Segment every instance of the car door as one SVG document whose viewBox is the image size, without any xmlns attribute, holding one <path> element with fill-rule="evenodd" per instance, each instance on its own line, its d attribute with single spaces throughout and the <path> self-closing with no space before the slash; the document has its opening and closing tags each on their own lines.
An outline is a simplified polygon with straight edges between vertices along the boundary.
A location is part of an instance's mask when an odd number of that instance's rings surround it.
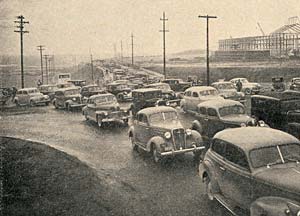
<svg viewBox="0 0 300 216">
<path fill-rule="evenodd" d="M 224 129 L 224 125 L 221 123 L 217 112 L 216 109 L 212 108 L 208 108 L 207 111 L 207 131 L 208 137 L 212 137 L 218 132 Z"/>
<path fill-rule="evenodd" d="M 140 113 L 137 118 L 136 126 L 137 126 L 135 130 L 136 138 L 140 145 L 145 148 L 147 143 L 149 140 L 150 129 L 147 117 L 145 114 L 141 113 Z"/>
<path fill-rule="evenodd" d="M 252 195 L 253 179 L 251 173 L 246 155 L 243 150 L 234 145 L 230 143 L 226 142 L 225 155 L 225 160 L 221 161 L 224 163 L 220 163 L 220 169 L 221 177 L 219 181 L 219 185 L 223 195 L 233 201 L 239 206 L 243 208 L 248 208 L 252 202 Z"/>
</svg>

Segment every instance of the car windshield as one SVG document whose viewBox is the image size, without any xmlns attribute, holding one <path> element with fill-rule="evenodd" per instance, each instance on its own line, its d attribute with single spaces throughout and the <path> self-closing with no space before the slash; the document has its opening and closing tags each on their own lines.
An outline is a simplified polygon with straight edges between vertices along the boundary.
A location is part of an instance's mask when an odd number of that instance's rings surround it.
<svg viewBox="0 0 300 216">
<path fill-rule="evenodd" d="M 296 162 L 294 163 L 299 163 L 300 159 L 300 145 L 298 144 L 293 143 L 291 144 L 286 144 L 284 145 L 267 147 L 255 149 L 250 152 L 250 160 L 254 168 L 265 167 L 263 166 L 269 167 L 273 165 L 287 163 Z"/>
<path fill-rule="evenodd" d="M 218 89 L 222 90 L 231 89 L 235 89 L 234 85 L 231 83 L 223 83 L 218 85 Z"/>
<path fill-rule="evenodd" d="M 93 87 L 89 87 L 89 91 L 99 91 L 102 89 L 98 86 L 91 86 Z"/>
<path fill-rule="evenodd" d="M 155 113 L 151 115 L 150 116 L 149 121 L 150 119 L 150 124 L 155 125 L 162 124 L 174 124 L 179 122 L 179 120 L 176 112 L 158 112 L 160 113 Z"/>
<path fill-rule="evenodd" d="M 105 95 L 107 96 L 96 97 L 94 100 L 95 103 L 97 104 L 109 102 L 113 102 L 117 100 L 116 99 L 115 96 L 111 95 Z"/>
<path fill-rule="evenodd" d="M 198 93 L 202 96 L 210 96 L 210 95 L 214 96 L 218 95 L 218 94 L 217 90 L 213 89 L 208 90 L 201 91 Z"/>
<path fill-rule="evenodd" d="M 65 92 L 65 96 L 74 95 L 81 93 L 80 92 L 80 90 L 78 89 L 74 89 L 66 91 Z"/>
<path fill-rule="evenodd" d="M 32 89 L 28 90 L 28 93 L 31 94 L 35 93 L 39 93 L 40 92 L 36 89 Z"/>
<path fill-rule="evenodd" d="M 224 117 L 222 116 L 233 115 L 244 114 L 245 112 L 244 107 L 243 107 L 239 105 L 234 105 L 232 106 L 228 106 L 220 108 L 219 107 L 219 112 L 220 116 Z"/>
</svg>

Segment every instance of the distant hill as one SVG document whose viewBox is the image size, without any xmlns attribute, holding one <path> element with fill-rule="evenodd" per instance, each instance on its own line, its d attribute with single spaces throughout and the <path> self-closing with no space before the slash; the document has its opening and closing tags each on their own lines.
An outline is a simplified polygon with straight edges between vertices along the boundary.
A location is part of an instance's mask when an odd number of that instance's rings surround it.
<svg viewBox="0 0 300 216">
<path fill-rule="evenodd" d="M 205 50 L 198 49 L 195 49 L 191 50 L 187 50 L 171 54 L 173 56 L 189 56 L 187 55 L 200 56 L 205 55 L 206 50 L 205 52 Z"/>
</svg>

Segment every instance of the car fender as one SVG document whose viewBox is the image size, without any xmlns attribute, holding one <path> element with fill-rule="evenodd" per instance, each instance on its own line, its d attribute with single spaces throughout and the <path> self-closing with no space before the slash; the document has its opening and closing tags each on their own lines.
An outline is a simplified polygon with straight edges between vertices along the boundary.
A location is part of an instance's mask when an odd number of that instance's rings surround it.
<svg viewBox="0 0 300 216">
<path fill-rule="evenodd" d="M 201 124 L 198 120 L 194 120 L 192 123 L 192 130 L 194 130 L 200 133 L 201 135 L 203 133 L 203 129 Z"/>
<path fill-rule="evenodd" d="M 160 145 L 165 143 L 165 141 L 162 137 L 158 136 L 154 136 L 156 137 L 152 137 L 147 143 L 146 147 L 146 151 L 150 152 L 151 150 L 151 144 L 154 144 L 159 151 L 160 149 Z"/>
<path fill-rule="evenodd" d="M 73 101 L 71 100 L 66 100 L 65 102 L 65 106 L 67 104 L 73 104 Z"/>
<path fill-rule="evenodd" d="M 198 131 L 194 130 L 191 131 L 191 137 L 190 135 L 191 139 L 193 139 L 196 143 L 198 147 L 200 145 L 198 144 L 203 145 L 204 141 L 203 143 L 203 139 L 201 135 Z"/>
<path fill-rule="evenodd" d="M 263 197 L 259 198 L 252 203 L 250 207 L 250 214 L 251 216 L 270 215 L 274 216 L 289 215 L 296 215 L 300 214 L 300 203 L 289 199 L 278 197 L 266 196 L 268 197 Z"/>
<path fill-rule="evenodd" d="M 212 189 L 215 194 L 220 192 L 220 190 L 217 179 L 216 175 L 214 171 L 214 168 L 210 159 L 204 158 L 204 159 L 199 165 L 198 172 L 201 179 L 203 183 L 206 181 L 206 177 L 210 177 L 209 178 L 212 184 Z"/>
</svg>

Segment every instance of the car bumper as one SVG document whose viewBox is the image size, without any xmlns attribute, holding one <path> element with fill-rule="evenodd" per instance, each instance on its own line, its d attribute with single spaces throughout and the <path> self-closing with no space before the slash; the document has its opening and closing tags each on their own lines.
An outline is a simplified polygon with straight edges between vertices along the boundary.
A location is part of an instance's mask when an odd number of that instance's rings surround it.
<svg viewBox="0 0 300 216">
<path fill-rule="evenodd" d="M 205 149 L 205 146 L 202 146 L 198 147 L 194 145 L 192 148 L 191 148 L 176 150 L 169 151 L 163 152 L 160 153 L 161 156 L 171 156 L 171 155 L 173 156 L 179 154 L 183 154 L 189 152 L 195 152 L 200 151 Z"/>
<path fill-rule="evenodd" d="M 126 116 L 122 117 L 116 118 L 118 117 L 110 118 L 104 118 L 103 117 L 102 122 L 121 122 L 125 120 L 125 121 L 128 120 L 128 117 L 124 117 Z"/>
<path fill-rule="evenodd" d="M 36 104 L 41 104 L 50 103 L 50 99 L 46 99 L 42 100 L 37 100 L 33 101 L 35 105 Z"/>
<path fill-rule="evenodd" d="M 80 108 L 86 105 L 84 104 L 70 104 L 70 107 L 73 108 Z"/>
</svg>

